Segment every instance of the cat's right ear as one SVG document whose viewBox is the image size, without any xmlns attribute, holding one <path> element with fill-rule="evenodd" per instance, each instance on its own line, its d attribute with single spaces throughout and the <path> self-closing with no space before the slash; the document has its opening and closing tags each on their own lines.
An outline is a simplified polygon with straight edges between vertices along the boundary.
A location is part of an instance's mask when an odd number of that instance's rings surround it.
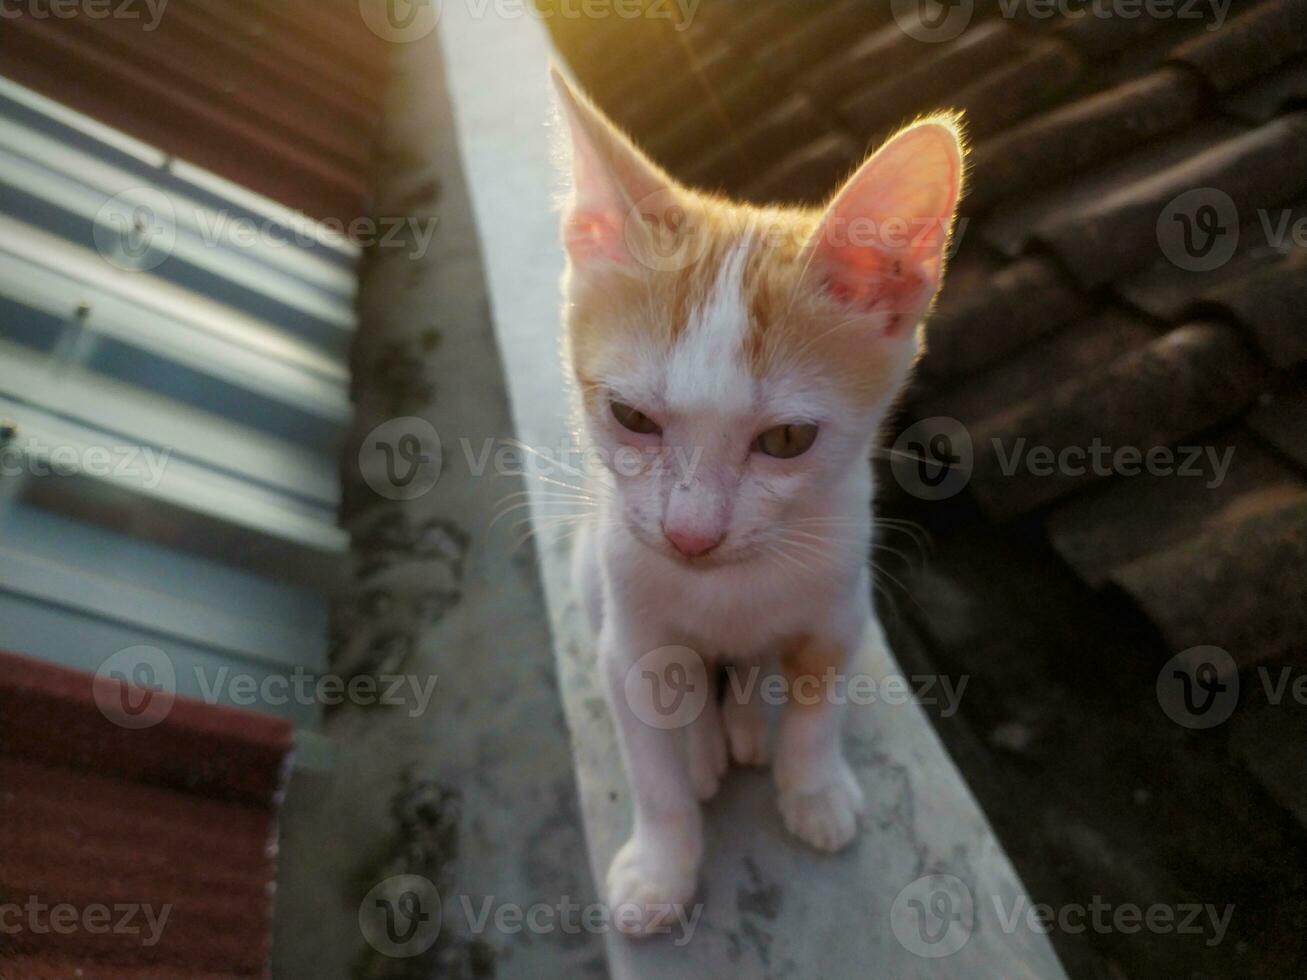
<svg viewBox="0 0 1307 980">
<path fill-rule="evenodd" d="M 555 66 L 550 71 L 571 136 L 571 166 L 572 192 L 564 207 L 562 223 L 563 244 L 576 267 L 603 265 L 634 266 L 629 240 L 633 222 L 640 223 L 645 206 L 665 196 L 674 185 L 670 178 L 646 157 L 590 101 L 572 87 Z"/>
</svg>

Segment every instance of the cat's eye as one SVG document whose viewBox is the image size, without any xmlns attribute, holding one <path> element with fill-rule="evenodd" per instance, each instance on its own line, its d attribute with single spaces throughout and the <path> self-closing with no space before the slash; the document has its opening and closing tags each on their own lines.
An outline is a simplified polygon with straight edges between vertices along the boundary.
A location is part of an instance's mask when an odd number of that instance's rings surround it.
<svg viewBox="0 0 1307 980">
<path fill-rule="evenodd" d="M 661 434 L 661 427 L 642 412 L 630 406 L 614 400 L 610 403 L 613 416 L 622 426 L 630 431 L 640 434 Z"/>
<path fill-rule="evenodd" d="M 801 455 L 811 448 L 818 434 L 818 426 L 811 424 L 786 424 L 769 429 L 759 435 L 755 441 L 754 448 L 768 456 L 783 459 L 790 459 Z"/>
</svg>

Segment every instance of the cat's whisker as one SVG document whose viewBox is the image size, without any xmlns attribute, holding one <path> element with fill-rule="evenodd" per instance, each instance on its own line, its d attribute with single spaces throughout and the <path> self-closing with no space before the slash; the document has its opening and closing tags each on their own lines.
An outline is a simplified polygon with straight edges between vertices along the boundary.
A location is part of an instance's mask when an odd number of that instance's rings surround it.
<svg viewBox="0 0 1307 980">
<path fill-rule="evenodd" d="M 589 505 L 585 511 L 587 513 L 593 513 L 598 510 L 598 506 L 595 502 L 580 500 L 558 500 L 552 501 L 526 500 L 509 506 L 498 511 L 488 524 L 487 529 L 492 529 L 503 519 L 509 515 L 523 509 L 535 507 L 542 508 L 569 506 L 579 507 Z M 545 512 L 542 516 L 554 516 Z"/>
</svg>

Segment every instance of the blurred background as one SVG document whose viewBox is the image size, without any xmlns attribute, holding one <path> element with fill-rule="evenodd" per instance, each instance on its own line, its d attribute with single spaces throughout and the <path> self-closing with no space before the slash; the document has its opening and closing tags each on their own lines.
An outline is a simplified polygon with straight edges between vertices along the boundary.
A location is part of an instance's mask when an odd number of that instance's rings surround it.
<svg viewBox="0 0 1307 980">
<path fill-rule="evenodd" d="M 520 467 L 483 462 L 531 437 L 523 419 L 555 415 L 556 256 L 545 61 L 556 56 L 657 161 L 686 183 L 758 202 L 818 203 L 895 127 L 937 107 L 966 110 L 970 186 L 921 370 L 879 457 L 878 603 L 904 673 L 967 679 L 954 710 L 923 705 L 952 762 L 948 775 L 1035 903 L 1233 910 L 1223 929 L 1051 929 L 1060 970 L 1072 977 L 1290 977 L 1307 954 L 1307 326 L 1307 3 L 1297 0 L 1157 4 L 862 0 L 443 0 L 0 0 L 0 911 L 0 977 L 807 976 L 822 962 L 800 924 L 807 883 L 762 877 L 708 886 L 710 901 L 734 901 L 729 919 L 710 914 L 694 968 L 657 953 L 622 960 L 604 934 L 456 928 L 451 895 L 595 902 L 589 862 L 621 788 L 593 775 L 583 720 L 600 714 L 572 649 L 556 535 Z M 911 949 L 883 975 L 976 975 Z M 868 905 L 850 889 L 826 915 L 857 933 Z M 982 968 L 997 975 L 1062 976 L 997 953 Z M 955 870 L 981 900 L 982 886 L 923 844 L 914 872 Z M 132 917 L 136 931 L 89 925 L 100 906 Z M 528 350 L 512 334 L 519 314 L 542 341 Z M 48 928 L 54 906 L 73 909 L 69 930 Z M 933 782 L 907 796 L 928 813 Z"/>
</svg>

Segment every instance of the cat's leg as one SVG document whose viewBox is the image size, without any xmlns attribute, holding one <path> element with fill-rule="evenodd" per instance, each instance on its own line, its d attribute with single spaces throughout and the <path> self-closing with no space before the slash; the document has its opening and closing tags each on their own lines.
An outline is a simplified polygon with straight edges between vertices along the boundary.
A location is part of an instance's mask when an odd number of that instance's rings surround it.
<svg viewBox="0 0 1307 980">
<path fill-rule="evenodd" d="M 781 664 L 789 684 L 789 698 L 779 731 L 774 773 L 779 792 L 778 803 L 785 825 L 795 836 L 821 851 L 836 851 L 848 845 L 856 835 L 858 819 L 865 807 L 863 792 L 843 754 L 840 733 L 843 709 L 841 689 L 847 689 L 848 671 L 871 624 L 869 614 L 858 627 L 808 636 L 783 653 Z M 833 677 L 844 677 L 845 683 L 836 688 L 830 683 Z"/>
<path fill-rule="evenodd" d="M 767 678 L 778 670 L 774 657 L 767 657 L 752 663 L 732 665 L 727 680 L 722 703 L 722 718 L 731 757 L 737 764 L 745 766 L 765 766 L 770 760 L 769 715 L 762 693 Z"/>
<path fill-rule="evenodd" d="M 646 670 L 650 678 L 673 679 L 689 690 L 678 671 L 640 658 L 660 646 L 629 627 L 619 609 L 607 609 L 599 643 L 599 654 L 633 802 L 633 832 L 611 862 L 607 877 L 607 899 L 619 929 L 635 936 L 662 932 L 694 894 L 703 847 L 701 815 L 679 742 L 689 719 L 670 716 L 664 724 L 649 707 L 664 703 L 669 691 L 644 682 Z M 634 667 L 642 674 L 629 685 L 628 676 Z M 651 703 L 632 703 L 634 699 L 647 697 Z"/>
<path fill-rule="evenodd" d="M 703 670 L 694 669 L 690 676 L 690 684 L 704 683 L 707 687 L 708 695 L 702 710 L 685 728 L 685 749 L 690 778 L 697 800 L 704 801 L 711 799 L 717 792 L 728 767 L 727 746 L 712 668 L 698 661 Z"/>
</svg>

